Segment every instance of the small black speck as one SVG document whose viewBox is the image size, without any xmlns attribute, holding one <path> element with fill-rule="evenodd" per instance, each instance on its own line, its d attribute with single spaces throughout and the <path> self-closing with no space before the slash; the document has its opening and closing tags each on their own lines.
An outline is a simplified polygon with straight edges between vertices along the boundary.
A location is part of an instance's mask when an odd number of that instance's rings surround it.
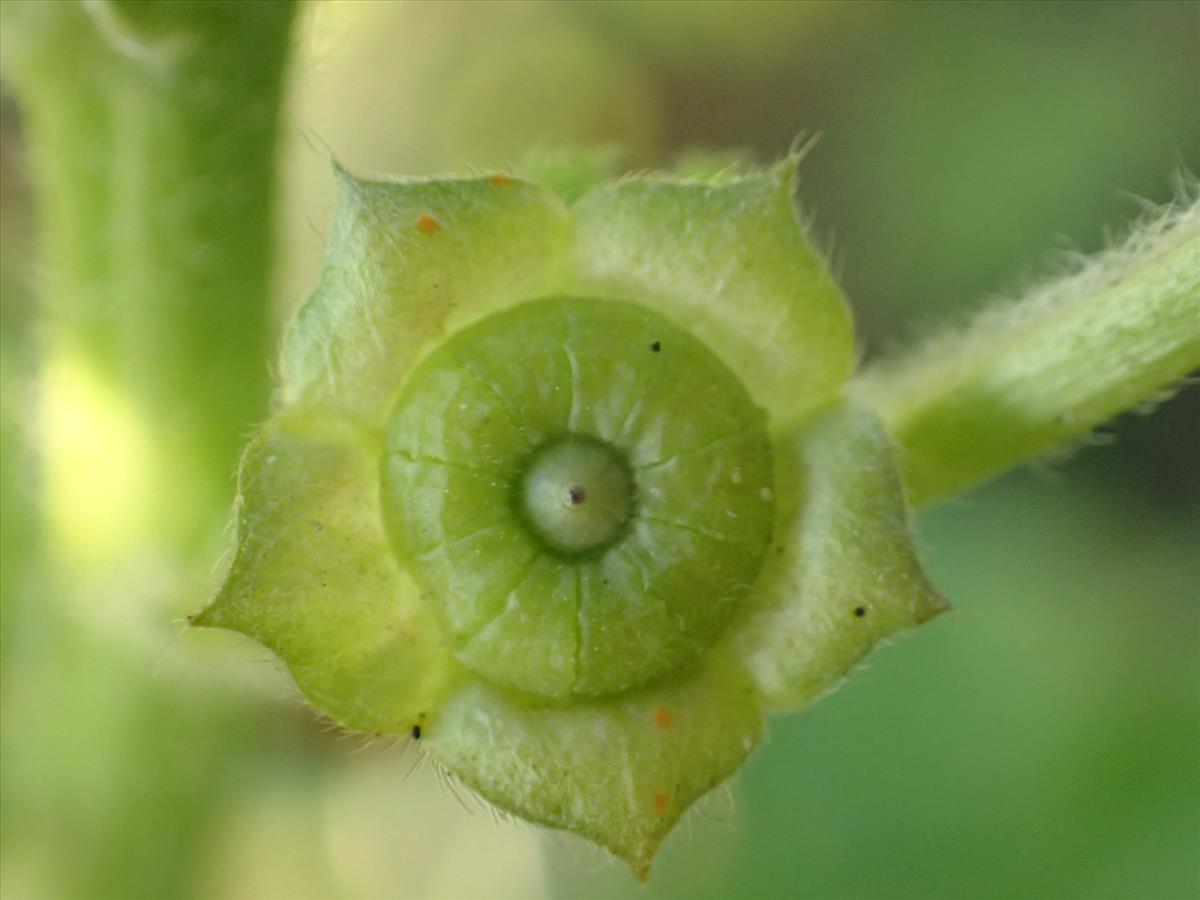
<svg viewBox="0 0 1200 900">
<path fill-rule="evenodd" d="M 422 729 L 420 724 L 413 724 L 411 732 L 412 739 L 416 740 L 420 740 L 422 735 Z"/>
<path fill-rule="evenodd" d="M 582 486 L 577 485 L 571 487 L 568 492 L 568 501 L 570 506 L 577 506 L 583 503 L 587 497 L 586 489 Z"/>
<path fill-rule="evenodd" d="M 656 353 L 660 352 L 662 348 L 661 341 L 654 341 L 650 346 L 651 350 Z"/>
<path fill-rule="evenodd" d="M 865 616 L 866 612 L 866 608 L 862 606 L 859 606 L 854 609 L 854 615 L 857 617 L 861 617 Z"/>
</svg>

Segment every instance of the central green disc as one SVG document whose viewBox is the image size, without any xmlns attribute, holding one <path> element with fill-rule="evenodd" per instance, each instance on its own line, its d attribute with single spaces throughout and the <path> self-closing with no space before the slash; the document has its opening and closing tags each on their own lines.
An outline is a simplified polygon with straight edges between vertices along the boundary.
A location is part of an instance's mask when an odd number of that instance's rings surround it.
<svg viewBox="0 0 1200 900">
<path fill-rule="evenodd" d="M 611 545 L 627 526 L 633 509 L 634 491 L 631 473 L 620 452 L 610 445 L 585 437 L 568 437 L 540 450 L 534 457 L 523 479 L 520 503 L 530 527 L 553 550 L 569 555 L 599 550 Z"/>
<path fill-rule="evenodd" d="M 550 298 L 529 302 L 481 320 L 450 336 L 409 374 L 388 422 L 381 472 L 381 497 L 386 526 L 399 559 L 439 614 L 450 646 L 461 664 L 492 683 L 543 698 L 614 695 L 667 675 L 711 648 L 754 587 L 771 538 L 774 520 L 773 467 L 765 417 L 727 366 L 696 338 L 643 305 L 587 298 Z"/>
</svg>

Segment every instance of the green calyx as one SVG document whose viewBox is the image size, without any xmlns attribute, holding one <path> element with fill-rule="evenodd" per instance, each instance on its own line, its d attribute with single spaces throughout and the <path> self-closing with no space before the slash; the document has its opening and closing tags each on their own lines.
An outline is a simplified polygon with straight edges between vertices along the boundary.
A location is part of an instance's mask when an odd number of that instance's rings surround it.
<svg viewBox="0 0 1200 900">
<path fill-rule="evenodd" d="M 279 411 L 247 447 L 239 474 L 238 549 L 224 586 L 192 623 L 240 630 L 278 653 L 308 701 L 347 728 L 420 737 L 420 746 L 447 771 L 507 812 L 597 840 L 644 876 L 661 841 L 695 800 L 736 770 L 762 735 L 765 713 L 794 711 L 832 687 L 877 643 L 936 614 L 945 604 L 924 579 L 913 551 L 890 439 L 871 410 L 843 400 L 855 350 L 845 302 L 801 228 L 791 201 L 796 161 L 715 181 L 660 176 L 606 181 L 570 198 L 509 175 L 384 181 L 337 172 L 341 194 L 320 284 L 284 335 Z"/>
<path fill-rule="evenodd" d="M 632 474 L 624 457 L 615 447 L 585 436 L 570 435 L 536 451 L 521 481 L 518 501 L 530 528 L 552 549 L 568 557 L 603 550 L 611 546 L 627 527 L 634 508 L 635 496 Z"/>
<path fill-rule="evenodd" d="M 713 645 L 755 582 L 770 540 L 774 510 L 771 452 L 763 415 L 734 375 L 700 342 L 651 311 L 625 302 L 563 297 L 530 302 L 482 320 L 449 339 L 417 367 L 402 391 L 388 424 L 382 500 L 393 544 L 439 607 L 460 661 L 496 684 L 544 697 L 597 696 L 624 691 L 672 671 Z"/>
</svg>

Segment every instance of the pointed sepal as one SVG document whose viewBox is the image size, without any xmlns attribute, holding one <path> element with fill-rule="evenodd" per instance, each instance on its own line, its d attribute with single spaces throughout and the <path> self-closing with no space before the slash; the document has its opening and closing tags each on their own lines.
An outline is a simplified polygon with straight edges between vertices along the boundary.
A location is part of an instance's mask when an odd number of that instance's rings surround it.
<svg viewBox="0 0 1200 900">
<path fill-rule="evenodd" d="M 323 712 L 350 729 L 371 732 L 406 732 L 439 703 L 458 670 L 444 645 L 439 624 L 410 577 L 397 564 L 381 525 L 378 496 L 378 450 L 369 434 L 337 421 L 293 412 L 271 420 L 247 447 L 240 467 L 236 554 L 227 578 L 210 605 L 191 620 L 193 625 L 227 628 L 256 639 L 282 659 L 306 698 Z"/>
<path fill-rule="evenodd" d="M 799 222 L 793 199 L 797 159 L 791 158 L 767 170 L 709 180 L 685 180 L 661 176 L 625 178 L 593 189 L 572 208 L 577 220 L 572 272 L 574 292 L 638 301 L 647 304 L 699 337 L 737 373 L 756 401 L 780 422 L 789 421 L 831 399 L 853 370 L 855 359 L 852 324 L 844 297 Z"/>
<path fill-rule="evenodd" d="M 286 333 L 281 358 L 283 404 L 334 409 L 374 427 L 383 422 L 407 372 L 430 344 L 457 328 L 487 314 L 550 291 L 562 264 L 570 230 L 566 207 L 551 190 L 502 174 L 466 178 L 383 180 L 361 179 L 339 168 L 337 201 L 330 244 L 316 291 L 301 308 Z"/>
<path fill-rule="evenodd" d="M 947 602 L 929 583 L 917 557 L 908 523 L 904 496 L 890 440 L 876 416 L 864 407 L 841 403 L 822 413 L 807 428 L 776 437 L 777 520 L 774 545 L 761 574 L 753 610 L 731 635 L 770 712 L 793 712 L 831 689 L 878 643 L 900 631 L 924 623 L 949 607 Z"/>
<path fill-rule="evenodd" d="M 534 705 L 476 682 L 455 694 L 430 727 L 425 747 L 442 766 L 493 803 L 526 819 L 589 837 L 626 861 L 640 878 L 647 877 L 652 857 L 671 828 L 691 804 L 738 768 L 760 738 L 764 723 L 750 682 L 740 668 L 713 657 L 700 666 L 658 685 L 610 699 L 562 706 Z"/>
</svg>

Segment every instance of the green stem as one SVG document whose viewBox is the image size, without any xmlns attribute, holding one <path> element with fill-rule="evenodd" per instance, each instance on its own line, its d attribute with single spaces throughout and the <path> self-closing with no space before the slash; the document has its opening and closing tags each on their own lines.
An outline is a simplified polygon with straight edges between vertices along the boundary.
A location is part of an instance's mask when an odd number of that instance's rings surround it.
<svg viewBox="0 0 1200 900">
<path fill-rule="evenodd" d="M 1137 230 L 1123 246 L 1109 251 L 1078 272 L 1038 288 L 1018 302 L 987 309 L 962 330 L 937 337 L 911 353 L 870 367 L 854 384 L 853 392 L 877 408 L 902 448 L 902 468 L 912 501 L 918 505 L 955 495 L 1022 462 L 1082 436 L 1117 413 L 1162 396 L 1200 366 L 1200 203 L 1174 210 Z"/>
<path fill-rule="evenodd" d="M 125 405 L 153 464 L 139 476 L 152 481 L 144 524 L 168 545 L 180 550 L 211 534 L 229 506 L 231 469 L 249 424 L 264 415 L 270 390 L 264 360 L 269 343 L 275 140 L 293 3 L 125 2 L 41 3 L 5 3 L 5 72 L 13 78 L 23 105 L 37 196 L 47 367 L 63 359 Z M 97 458 L 96 479 L 120 477 Z"/>
<path fill-rule="evenodd" d="M 266 411 L 275 143 L 292 2 L 3 2 L 2 60 L 23 107 L 40 245 L 40 461 L 48 507 L 44 563 L 17 595 L 5 590 L 4 704 L 24 726 L 11 756 L 18 777 L 4 777 L 4 846 L 17 833 L 15 867 L 34 887 L 15 891 L 53 896 L 181 897 L 194 895 L 197 875 L 214 857 L 215 837 L 235 803 L 253 709 L 195 690 L 190 679 L 161 677 L 167 604 L 180 612 L 201 595 L 208 541 L 219 539 L 233 490 L 232 465 L 249 425 Z M 138 643 L 144 613 L 157 625 L 149 641 Z M 47 848 L 70 848 L 46 868 Z M 9 684 L 32 684 L 39 689 L 8 691 Z"/>
</svg>

